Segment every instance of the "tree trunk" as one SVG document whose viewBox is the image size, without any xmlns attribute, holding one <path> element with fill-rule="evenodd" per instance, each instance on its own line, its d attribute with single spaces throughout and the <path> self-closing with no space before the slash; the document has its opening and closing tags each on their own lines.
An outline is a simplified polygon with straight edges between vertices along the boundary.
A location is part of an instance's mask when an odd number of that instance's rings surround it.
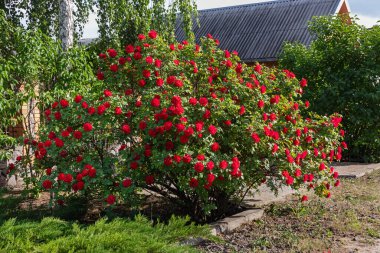
<svg viewBox="0 0 380 253">
<path fill-rule="evenodd" d="M 61 41 L 62 45 L 62 49 L 65 51 L 73 45 L 74 28 L 73 9 L 72 10 L 73 6 L 72 0 L 60 0 L 59 11 L 59 38 Z"/>
</svg>

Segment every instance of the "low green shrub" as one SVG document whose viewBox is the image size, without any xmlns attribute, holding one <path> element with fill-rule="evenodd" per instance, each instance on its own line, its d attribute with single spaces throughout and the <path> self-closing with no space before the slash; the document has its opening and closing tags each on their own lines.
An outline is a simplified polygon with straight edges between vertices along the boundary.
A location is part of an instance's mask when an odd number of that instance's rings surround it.
<svg viewBox="0 0 380 253">
<path fill-rule="evenodd" d="M 159 223 L 152 227 L 152 222 L 142 216 L 137 216 L 134 220 L 117 219 L 110 221 L 102 219 L 92 225 L 84 226 L 77 223 L 71 223 L 54 218 L 45 218 L 40 222 L 32 222 L 18 221 L 15 219 L 8 220 L 0 226 L 0 252 L 50 252 L 100 252 L 98 253 L 110 252 L 197 252 L 195 249 L 188 246 L 180 246 L 179 242 L 190 237 L 200 237 L 212 239 L 208 226 L 197 226 L 193 224 L 189 224 L 189 218 L 185 218 L 187 219 L 172 217 L 167 224 Z"/>
</svg>

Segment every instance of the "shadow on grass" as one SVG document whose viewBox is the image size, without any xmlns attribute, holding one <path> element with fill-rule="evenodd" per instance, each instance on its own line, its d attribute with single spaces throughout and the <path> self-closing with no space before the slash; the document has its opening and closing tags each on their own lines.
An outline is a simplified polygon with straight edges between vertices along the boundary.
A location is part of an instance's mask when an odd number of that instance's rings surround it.
<svg viewBox="0 0 380 253">
<path fill-rule="evenodd" d="M 84 218 L 87 212 L 87 205 L 83 203 L 83 199 L 79 198 L 70 198 L 70 205 L 57 208 L 49 208 L 46 202 L 36 206 L 35 202 L 34 204 L 35 199 L 28 198 L 28 197 L 21 193 L 14 193 L 4 190 L 0 190 L 0 224 L 4 223 L 7 220 L 13 218 L 17 218 L 17 220 L 30 220 L 37 221 L 41 220 L 45 217 L 55 217 L 63 220 L 70 221 L 84 221 Z"/>
<path fill-rule="evenodd" d="M 140 200 L 142 208 L 136 208 L 126 205 L 119 205 L 112 207 L 107 206 L 100 199 L 87 199 L 83 196 L 75 196 L 65 199 L 65 204 L 62 206 L 49 207 L 50 196 L 46 193 L 41 194 L 38 198 L 33 198 L 22 192 L 13 192 L 0 189 L 0 225 L 12 218 L 16 218 L 19 222 L 20 220 L 29 221 L 39 221 L 46 217 L 52 217 L 71 222 L 78 222 L 82 224 L 92 224 L 103 217 L 109 220 L 120 218 L 127 219 L 133 219 L 138 215 L 143 215 L 149 219 L 154 225 L 159 221 L 167 224 L 173 214 L 178 217 L 183 217 L 187 216 L 185 212 L 173 206 L 161 199 L 147 197 Z"/>
</svg>

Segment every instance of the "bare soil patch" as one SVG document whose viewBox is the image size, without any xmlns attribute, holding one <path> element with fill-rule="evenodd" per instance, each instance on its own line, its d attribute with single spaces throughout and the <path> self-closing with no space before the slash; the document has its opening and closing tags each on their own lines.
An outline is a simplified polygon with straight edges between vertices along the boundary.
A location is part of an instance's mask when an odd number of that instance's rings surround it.
<svg viewBox="0 0 380 253">
<path fill-rule="evenodd" d="M 319 199 L 312 197 L 308 203 L 301 203 L 292 196 L 288 201 L 269 205 L 265 207 L 265 214 L 262 220 L 257 221 L 247 224 L 230 234 L 221 236 L 224 241 L 220 243 L 210 242 L 203 242 L 198 249 L 208 252 L 271 252 L 275 253 L 282 252 L 337 252 L 341 253 L 350 252 L 380 252 L 380 171 L 378 171 L 359 179 L 346 179 L 342 181 L 342 186 L 334 190 L 331 199 Z"/>
</svg>

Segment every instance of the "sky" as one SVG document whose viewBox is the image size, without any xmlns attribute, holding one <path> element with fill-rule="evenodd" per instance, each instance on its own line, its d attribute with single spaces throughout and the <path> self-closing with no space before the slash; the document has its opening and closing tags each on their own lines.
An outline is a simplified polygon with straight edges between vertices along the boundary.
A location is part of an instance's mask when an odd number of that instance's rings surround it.
<svg viewBox="0 0 380 253">
<path fill-rule="evenodd" d="M 351 14 L 356 15 L 360 19 L 358 23 L 363 25 L 367 27 L 371 27 L 376 24 L 377 21 L 380 20 L 380 0 L 347 0 L 349 5 L 351 9 Z M 254 3 L 261 2 L 266 2 L 269 0 L 196 0 L 198 9 L 200 10 L 205 9 L 221 7 L 238 5 Z M 83 38 L 93 38 L 98 37 L 97 34 L 96 13 L 92 13 L 89 18 L 89 22 L 85 26 Z M 273 0 L 271 1 L 277 1 Z"/>
</svg>

